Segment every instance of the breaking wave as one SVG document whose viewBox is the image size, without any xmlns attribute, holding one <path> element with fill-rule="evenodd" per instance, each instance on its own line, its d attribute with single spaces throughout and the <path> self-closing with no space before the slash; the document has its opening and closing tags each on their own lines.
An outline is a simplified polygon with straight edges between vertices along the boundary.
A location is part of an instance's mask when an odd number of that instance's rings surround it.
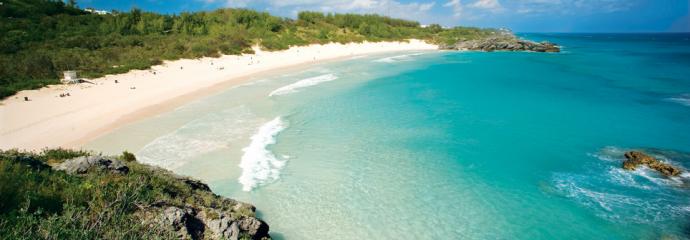
<svg viewBox="0 0 690 240">
<path fill-rule="evenodd" d="M 598 159 L 610 162 L 619 161 L 623 161 L 624 159 L 624 155 L 627 150 L 625 149 L 613 146 L 606 146 L 596 153 L 590 154 L 589 155 Z"/>
<path fill-rule="evenodd" d="M 690 107 L 690 94 L 683 94 L 680 96 L 671 98 L 667 98 L 666 100 L 680 104 L 686 106 Z"/>
<path fill-rule="evenodd" d="M 677 187 L 685 185 L 690 180 L 687 173 L 685 173 L 675 177 L 665 177 L 645 166 L 641 166 L 633 171 L 622 169 L 620 164 L 625 160 L 624 153 L 634 149 L 628 149 L 612 146 L 603 147 L 599 152 L 589 155 L 604 161 L 610 163 L 604 166 L 608 169 L 609 182 L 615 183 L 620 185 L 645 189 L 651 189 L 657 187 L 673 186 Z M 648 149 L 644 152 L 646 152 L 660 161 L 672 164 L 673 165 L 679 166 L 682 165 L 668 158 L 667 156 L 657 153 L 660 150 Z"/>
<path fill-rule="evenodd" d="M 557 174 L 553 177 L 556 190 L 567 197 L 574 200 L 580 204 L 595 211 L 597 216 L 613 221 L 623 222 L 649 223 L 654 222 L 663 221 L 684 216 L 690 213 L 689 205 L 679 197 L 674 197 L 667 195 L 652 197 L 643 195 L 637 196 L 617 192 L 610 189 L 603 189 L 599 190 L 589 182 L 588 176 L 583 175 L 565 174 Z"/>
<path fill-rule="evenodd" d="M 407 60 L 411 58 L 413 56 L 421 55 L 423 53 L 415 53 L 411 54 L 407 54 L 394 56 L 378 59 L 373 61 L 377 62 L 390 63 L 397 62 L 403 60 Z"/>
<path fill-rule="evenodd" d="M 334 74 L 327 74 L 305 79 L 299 81 L 279 88 L 269 93 L 269 98 L 270 96 L 283 95 L 288 94 L 296 92 L 300 89 L 316 85 L 325 82 L 336 80 L 338 77 Z"/>
<path fill-rule="evenodd" d="M 243 191 L 250 191 L 256 187 L 270 183 L 278 179 L 280 174 L 281 169 L 285 166 L 287 159 L 283 160 L 277 158 L 267 147 L 276 143 L 276 136 L 288 126 L 279 116 L 261 126 L 257 132 L 251 138 L 250 144 L 242 150 L 244 153 L 241 159 L 240 168 L 242 168 L 242 173 L 238 180 L 243 186 Z"/>
<path fill-rule="evenodd" d="M 622 169 L 621 165 L 624 160 L 624 153 L 633 149 L 612 146 L 608 146 L 588 155 L 603 161 L 589 163 L 584 173 L 553 173 L 552 178 L 552 184 L 558 193 L 593 211 L 595 215 L 611 221 L 624 222 L 649 223 L 676 219 L 690 214 L 690 206 L 687 201 L 686 188 L 690 175 L 686 173 L 676 177 L 666 177 L 649 168 L 642 166 L 633 171 Z M 664 162 L 671 162 L 678 165 L 676 157 L 669 151 L 654 149 L 642 149 L 647 153 Z"/>
<path fill-rule="evenodd" d="M 168 169 L 174 169 L 183 166 L 193 158 L 205 153 L 228 147 L 228 142 L 235 140 L 240 140 L 240 136 L 244 136 L 252 131 L 257 124 L 255 115 L 246 107 L 242 106 L 223 111 L 209 114 L 185 124 L 179 128 L 165 135 L 159 137 L 150 142 L 137 152 L 137 157 L 140 161 Z"/>
</svg>

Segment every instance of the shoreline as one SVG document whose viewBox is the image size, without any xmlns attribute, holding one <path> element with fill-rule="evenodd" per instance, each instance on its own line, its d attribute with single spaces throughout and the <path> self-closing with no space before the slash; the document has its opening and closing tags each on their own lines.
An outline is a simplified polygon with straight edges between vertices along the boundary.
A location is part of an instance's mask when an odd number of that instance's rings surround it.
<svg viewBox="0 0 690 240">
<path fill-rule="evenodd" d="M 84 83 L 69 85 L 52 85 L 41 89 L 22 91 L 0 102 L 0 149 L 16 148 L 26 150 L 36 150 L 59 147 L 68 148 L 79 148 L 84 144 L 122 126 L 166 112 L 191 101 L 220 92 L 226 89 L 249 82 L 256 76 L 292 71 L 305 68 L 315 64 L 341 60 L 357 56 L 380 53 L 407 51 L 435 50 L 439 47 L 419 40 L 411 40 L 407 42 L 350 43 L 346 44 L 334 43 L 296 47 L 281 51 L 267 52 L 255 48 L 256 53 L 240 55 L 224 55 L 218 58 L 185 59 L 167 61 L 160 65 L 153 66 L 148 70 L 135 70 L 125 73 L 87 80 L 94 84 Z M 62 93 L 71 93 L 69 97 L 57 97 Z M 29 97 L 29 102 L 22 101 L 25 96 Z"/>
</svg>

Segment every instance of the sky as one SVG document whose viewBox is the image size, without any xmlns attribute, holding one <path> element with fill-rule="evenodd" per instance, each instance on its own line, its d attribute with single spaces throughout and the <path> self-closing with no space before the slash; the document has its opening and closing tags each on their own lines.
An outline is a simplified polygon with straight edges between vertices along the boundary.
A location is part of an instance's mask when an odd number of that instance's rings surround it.
<svg viewBox="0 0 690 240">
<path fill-rule="evenodd" d="M 313 11 L 346 13 L 372 13 L 418 21 L 423 24 L 437 23 L 446 26 L 505 27 L 517 32 L 690 32 L 690 0 L 77 0 L 78 5 L 83 8 L 90 7 L 102 10 L 112 10 L 127 11 L 134 7 L 147 11 L 172 14 L 195 11 L 210 10 L 227 7 L 249 8 L 285 17 L 295 18 L 298 12 L 308 10 Z"/>
</svg>

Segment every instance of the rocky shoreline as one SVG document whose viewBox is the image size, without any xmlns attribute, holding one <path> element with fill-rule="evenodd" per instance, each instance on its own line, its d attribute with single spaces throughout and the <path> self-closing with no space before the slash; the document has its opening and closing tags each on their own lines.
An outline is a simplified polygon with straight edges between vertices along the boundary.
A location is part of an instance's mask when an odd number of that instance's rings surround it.
<svg viewBox="0 0 690 240">
<path fill-rule="evenodd" d="M 252 239 L 271 239 L 268 234 L 269 226 L 264 221 L 248 215 L 254 215 L 256 208 L 252 205 L 216 195 L 212 193 L 210 187 L 203 182 L 185 177 L 178 176 L 161 169 L 155 169 L 171 176 L 176 180 L 187 186 L 193 191 L 199 191 L 211 194 L 218 201 L 207 205 L 198 201 L 187 203 L 182 206 L 165 201 L 157 201 L 149 205 L 137 206 L 140 210 L 133 214 L 140 216 L 144 225 L 157 225 L 174 230 L 180 239 L 229 239 L 234 240 L 239 239 L 240 235 L 246 236 Z M 129 173 L 129 168 L 125 162 L 116 159 L 99 156 L 83 156 L 68 160 L 54 166 L 55 170 L 61 170 L 74 175 L 87 174 L 91 171 L 106 171 L 111 174 L 124 175 Z M 173 191 L 172 195 L 177 195 Z"/>
<path fill-rule="evenodd" d="M 519 39 L 512 35 L 505 35 L 501 36 L 491 37 L 475 40 L 462 40 L 452 44 L 440 45 L 439 48 L 443 50 L 477 51 L 483 51 L 487 52 L 498 51 L 521 51 L 544 52 L 560 52 L 560 47 L 553 43 L 547 41 L 541 42 L 536 42 Z"/>
<path fill-rule="evenodd" d="M 271 239 L 268 223 L 256 217 L 256 209 L 253 205 L 214 194 L 208 185 L 200 181 L 177 175 L 167 170 L 136 162 L 134 155 L 126 152 L 121 157 L 109 157 L 65 150 L 57 150 L 41 154 L 0 150 L 0 166 L 11 166 L 15 174 L 14 179 L 24 179 L 25 186 L 18 185 L 13 195 L 18 200 L 0 203 L 0 226 L 7 227 L 6 231 L 0 230 L 0 236 L 27 236 L 26 229 L 36 229 L 28 238 L 63 239 L 89 239 L 93 238 L 108 239 L 132 238 L 145 239 L 245 239 L 266 240 Z M 34 212 L 26 212 L 19 202 L 36 193 L 44 200 L 25 203 Z M 6 217 L 13 214 L 11 209 L 17 209 L 14 213 L 26 217 L 40 216 L 31 224 Z M 63 219 L 71 225 L 55 225 L 55 219 Z"/>
</svg>

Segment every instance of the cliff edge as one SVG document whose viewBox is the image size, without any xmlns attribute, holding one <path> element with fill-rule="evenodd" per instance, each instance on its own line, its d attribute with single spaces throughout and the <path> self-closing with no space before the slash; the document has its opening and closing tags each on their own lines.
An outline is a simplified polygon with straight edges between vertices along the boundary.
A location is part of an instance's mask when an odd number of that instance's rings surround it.
<svg viewBox="0 0 690 240">
<path fill-rule="evenodd" d="M 0 239 L 270 239 L 268 224 L 256 217 L 254 205 L 213 194 L 207 184 L 200 181 L 176 175 L 166 170 L 138 163 L 133 155 L 126 152 L 120 157 L 107 157 L 79 151 L 55 149 L 45 150 L 39 154 L 14 150 L 0 151 L 0 224 Z"/>
</svg>

